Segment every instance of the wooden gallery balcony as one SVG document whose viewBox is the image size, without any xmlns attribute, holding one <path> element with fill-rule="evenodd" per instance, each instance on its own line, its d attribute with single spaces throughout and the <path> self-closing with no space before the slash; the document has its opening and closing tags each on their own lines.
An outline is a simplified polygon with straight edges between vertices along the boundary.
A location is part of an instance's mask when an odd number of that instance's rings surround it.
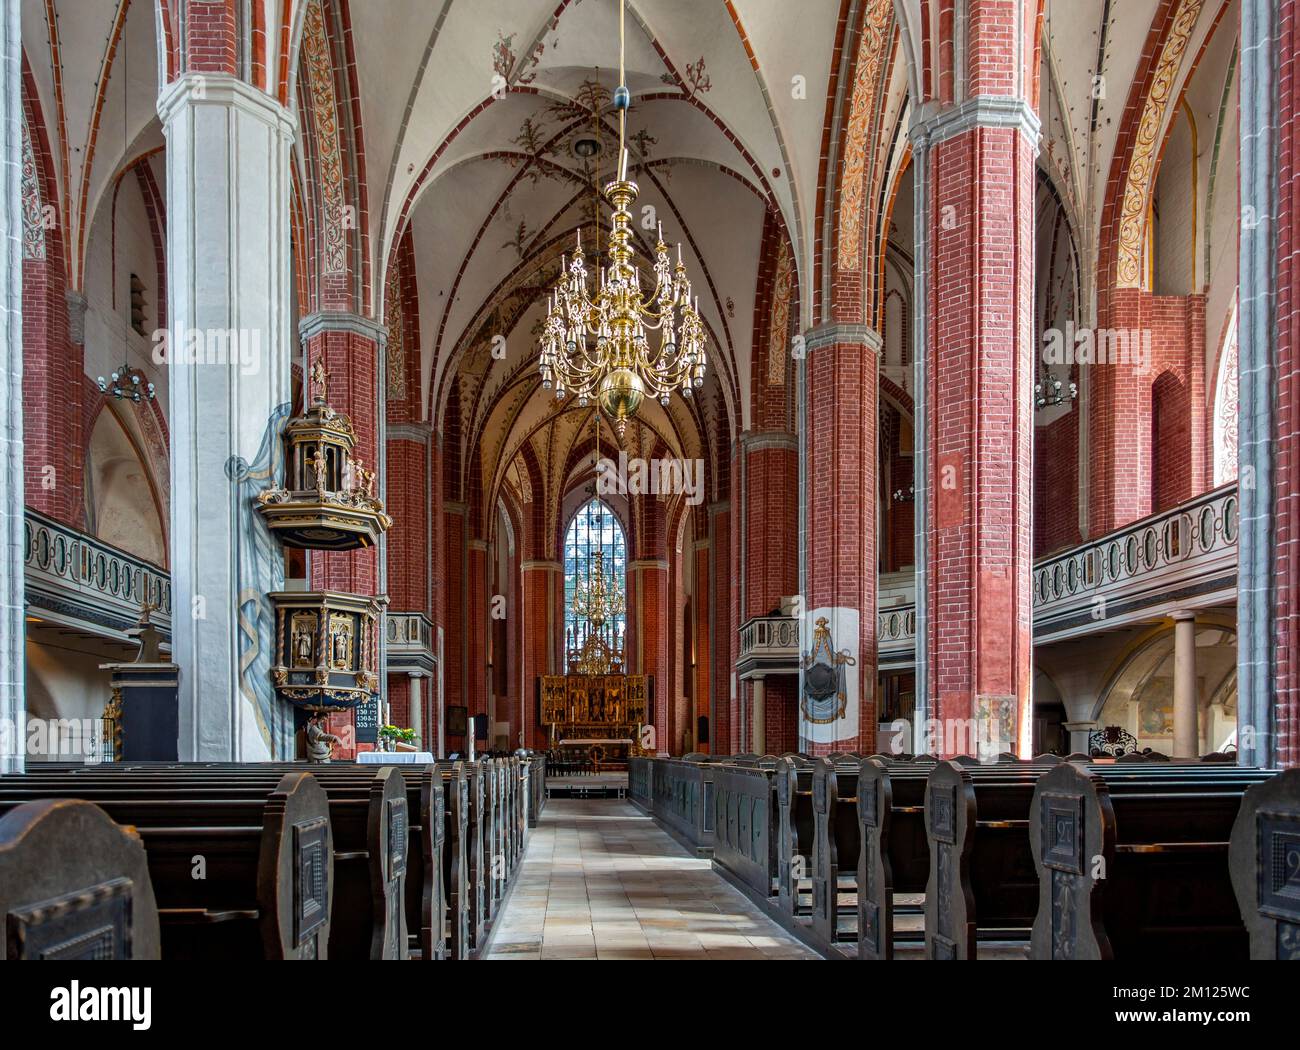
<svg viewBox="0 0 1300 1050">
<path fill-rule="evenodd" d="M 1155 621 L 1178 609 L 1196 609 L 1236 604 L 1238 509 L 1237 484 L 1231 483 L 1105 535 L 1040 559 L 1033 569 L 1034 640 L 1036 645 L 1108 631 L 1142 622 Z M 901 670 L 915 665 L 916 609 L 911 573 L 881 576 L 877 617 L 878 669 Z M 741 626 L 737 676 L 742 679 L 774 673 L 798 673 L 800 657 L 799 625 L 796 616 L 754 617 Z"/>
<path fill-rule="evenodd" d="M 136 645 L 128 640 L 126 632 L 137 624 L 145 601 L 153 607 L 152 620 L 162 636 L 164 649 L 169 649 L 172 620 L 172 590 L 169 571 L 28 508 L 25 515 L 24 564 L 28 631 L 69 633 L 107 643 L 106 655 L 121 646 L 125 655 L 134 655 Z"/>
</svg>

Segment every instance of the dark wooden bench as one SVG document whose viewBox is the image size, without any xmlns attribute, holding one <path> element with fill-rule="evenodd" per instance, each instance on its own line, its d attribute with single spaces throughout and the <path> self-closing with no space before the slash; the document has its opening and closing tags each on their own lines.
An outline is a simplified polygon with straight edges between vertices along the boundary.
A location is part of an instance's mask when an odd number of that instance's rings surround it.
<svg viewBox="0 0 1300 1050">
<path fill-rule="evenodd" d="M 481 944 L 486 930 L 486 922 L 483 813 L 484 805 L 484 767 L 482 762 L 459 763 L 465 779 L 465 799 L 463 836 L 462 840 L 465 869 L 462 885 L 467 913 L 467 924 L 464 959 Z M 438 762 L 440 768 L 451 763 Z"/>
<path fill-rule="evenodd" d="M 483 854 L 480 870 L 484 878 L 482 919 L 484 928 L 491 922 L 501 897 L 506 877 L 504 858 L 506 849 L 504 840 L 505 822 L 504 816 L 507 803 L 504 792 L 501 761 L 495 758 L 487 758 L 480 761 L 483 780 Z"/>
<path fill-rule="evenodd" d="M 447 923 L 446 944 L 446 957 L 453 960 L 467 960 L 471 949 L 471 918 L 469 874 L 469 857 L 471 846 L 469 818 L 470 798 L 470 780 L 465 762 L 440 761 L 436 765 L 437 774 L 442 778 L 445 809 L 445 828 L 442 861 Z"/>
<path fill-rule="evenodd" d="M 405 884 L 406 920 L 411 958 L 443 960 L 447 952 L 447 893 L 443 859 L 446 831 L 445 801 L 442 780 L 432 765 L 400 765 L 392 767 L 401 775 L 406 789 L 409 838 Z M 303 763 L 205 763 L 138 763 L 92 767 L 110 771 L 193 770 L 223 771 L 237 777 L 252 771 L 302 772 Z M 333 762 L 310 767 L 313 775 L 323 783 L 331 783 L 340 778 L 348 778 L 368 786 L 375 777 L 376 766 L 345 762 Z M 72 768 L 86 770 L 85 765 Z"/>
<path fill-rule="evenodd" d="M 778 907 L 791 919 L 808 915 L 811 908 L 811 886 L 809 882 L 806 895 L 803 889 L 812 865 L 814 822 L 812 807 L 812 766 L 809 760 L 785 756 L 777 762 L 775 773 L 778 808 Z"/>
<path fill-rule="evenodd" d="M 1092 765 L 1066 763 L 1045 772 L 1037 781 L 1030 814 L 1031 847 L 1039 880 L 1039 903 L 1030 941 L 1031 959 L 1134 959 L 1227 960 L 1247 958 L 1250 942 L 1233 889 L 1228 854 L 1230 837 L 1247 789 L 1270 778 L 1273 773 L 1211 764 L 1196 770 L 1177 764 Z"/>
<path fill-rule="evenodd" d="M 321 785 L 307 773 L 261 775 L 238 783 L 201 784 L 184 775 L 156 774 L 148 777 L 50 772 L 0 777 L 0 812 L 8 812 L 30 801 L 74 797 L 95 803 L 116 823 L 136 828 L 144 847 L 159 914 L 162 958 L 246 959 L 251 958 L 323 958 L 332 954 L 335 916 L 330 907 L 338 899 L 331 806 Z M 203 857 L 203 878 L 195 878 L 195 856 Z"/>
<path fill-rule="evenodd" d="M 1249 952 L 1252 959 L 1300 960 L 1300 770 L 1291 769 L 1247 790 L 1231 833 L 1229 859 L 1232 882 L 1249 938 Z"/>
<path fill-rule="evenodd" d="M 860 826 L 857 895 L 859 959 L 893 959 L 900 942 L 917 939 L 896 931 L 896 916 L 905 912 L 918 917 L 922 911 L 917 905 L 900 909 L 893 900 L 896 894 L 923 894 L 929 875 L 929 853 L 924 823 L 925 784 L 935 762 L 925 756 L 898 762 L 882 755 L 864 759 L 859 768 L 857 813 Z"/>
<path fill-rule="evenodd" d="M 776 791 L 776 759 L 751 766 L 724 763 L 714 764 L 712 771 L 714 807 L 714 864 L 724 869 L 763 899 L 773 898 L 777 891 L 778 863 L 778 822 L 779 810 Z"/>
<path fill-rule="evenodd" d="M 352 763 L 316 766 L 312 774 L 328 798 L 336 889 L 330 933 L 329 953 L 332 958 L 363 959 L 405 959 L 410 955 L 406 919 L 406 879 L 410 826 L 405 782 L 396 767 L 359 766 Z M 69 784 L 86 786 L 92 779 L 102 785 L 96 797 L 111 787 L 122 798 L 181 796 L 195 797 L 216 792 L 230 793 L 246 787 L 254 791 L 303 766 L 272 763 L 178 763 L 84 766 L 73 772 Z M 37 771 L 33 776 L 48 779 L 60 774 Z"/>
<path fill-rule="evenodd" d="M 528 761 L 530 795 L 527 813 L 527 824 L 529 828 L 536 827 L 546 803 L 545 781 L 547 774 L 547 757 L 541 752 L 529 752 Z"/>
<path fill-rule="evenodd" d="M 88 802 L 71 799 L 46 799 L 12 806 L 0 819 L 0 914 L 6 917 L 2 958 L 14 960 L 95 961 L 160 958 L 159 918 L 145 850 L 137 833 L 114 822 L 102 809 Z"/>
<path fill-rule="evenodd" d="M 861 760 L 844 753 L 839 758 L 819 758 L 812 767 L 811 800 L 813 831 L 811 866 L 811 919 L 814 932 L 826 943 L 855 942 L 857 938 L 857 877 L 860 849 L 860 827 L 857 809 L 857 790 Z"/>
<path fill-rule="evenodd" d="M 712 774 L 715 762 L 657 758 L 653 759 L 631 759 L 632 764 L 644 763 L 649 769 L 649 799 L 634 795 L 633 800 L 649 810 L 657 819 L 700 856 L 711 856 L 714 844 L 714 810 Z"/>
<path fill-rule="evenodd" d="M 978 935 L 1005 941 L 1026 941 L 1036 912 L 1038 884 L 1029 844 L 1029 811 L 1037 778 L 1059 761 L 1055 759 L 1028 763 L 1001 763 L 975 768 L 948 761 L 938 763 L 927 779 L 924 810 L 930 865 L 925 892 L 925 954 L 928 959 L 976 959 Z"/>
</svg>

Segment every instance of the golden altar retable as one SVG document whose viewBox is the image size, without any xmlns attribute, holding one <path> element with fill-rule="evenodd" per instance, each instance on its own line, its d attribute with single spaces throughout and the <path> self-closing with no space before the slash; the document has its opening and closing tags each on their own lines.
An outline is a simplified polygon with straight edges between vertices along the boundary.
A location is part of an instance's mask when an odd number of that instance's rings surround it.
<svg viewBox="0 0 1300 1050">
<path fill-rule="evenodd" d="M 647 676 L 614 674 L 571 674 L 567 675 L 543 676 L 541 680 L 542 722 L 548 726 L 551 744 L 559 744 L 565 739 L 631 741 L 628 753 L 639 754 L 642 727 L 647 723 Z M 607 753 L 606 758 L 618 757 Z"/>
</svg>

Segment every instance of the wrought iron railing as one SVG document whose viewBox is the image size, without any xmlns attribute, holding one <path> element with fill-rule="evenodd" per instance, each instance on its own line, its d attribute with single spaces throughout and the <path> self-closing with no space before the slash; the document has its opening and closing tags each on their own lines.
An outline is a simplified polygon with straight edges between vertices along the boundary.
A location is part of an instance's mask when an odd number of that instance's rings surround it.
<svg viewBox="0 0 1300 1050">
<path fill-rule="evenodd" d="M 28 508 L 25 517 L 25 585 L 28 604 L 34 612 L 72 626 L 83 624 L 118 634 L 137 624 L 145 601 L 155 608 L 151 619 L 163 635 L 169 636 L 172 618 L 172 589 L 168 571 L 71 527 Z"/>
</svg>

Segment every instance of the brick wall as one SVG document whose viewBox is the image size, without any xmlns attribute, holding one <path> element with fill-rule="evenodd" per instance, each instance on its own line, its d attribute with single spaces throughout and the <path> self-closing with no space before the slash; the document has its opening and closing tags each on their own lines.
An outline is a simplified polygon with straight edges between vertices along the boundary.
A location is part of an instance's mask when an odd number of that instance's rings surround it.
<svg viewBox="0 0 1300 1050">
<path fill-rule="evenodd" d="M 1072 411 L 1036 429 L 1034 453 L 1034 551 L 1035 557 L 1081 542 L 1078 501 L 1079 495 L 1078 449 L 1079 411 Z"/>
<path fill-rule="evenodd" d="M 1090 366 L 1089 378 L 1092 401 L 1089 422 L 1089 531 L 1098 536 L 1209 489 L 1212 479 L 1209 467 L 1212 418 L 1206 408 L 1205 345 L 1205 296 L 1159 296 L 1137 289 L 1110 289 L 1099 328 L 1111 333 L 1122 332 L 1150 347 L 1150 366 L 1145 369 L 1121 361 Z M 1159 445 L 1153 412 L 1158 399 L 1164 410 L 1159 423 Z M 1155 478 L 1158 455 L 1163 479 Z M 1156 381 L 1165 378 L 1157 400 Z"/>
<path fill-rule="evenodd" d="M 185 47 L 187 68 L 190 72 L 235 74 L 236 70 L 236 19 L 233 0 L 181 0 L 185 4 L 186 26 Z"/>
<path fill-rule="evenodd" d="M 323 360 L 327 374 L 327 399 L 332 408 L 350 417 L 357 439 L 353 455 L 354 467 L 360 462 L 368 469 L 378 471 L 378 343 L 351 330 L 319 332 L 308 340 L 309 372 L 318 360 Z M 311 559 L 312 589 L 376 595 L 378 589 L 378 548 L 366 550 L 339 552 L 314 552 Z"/>
</svg>

